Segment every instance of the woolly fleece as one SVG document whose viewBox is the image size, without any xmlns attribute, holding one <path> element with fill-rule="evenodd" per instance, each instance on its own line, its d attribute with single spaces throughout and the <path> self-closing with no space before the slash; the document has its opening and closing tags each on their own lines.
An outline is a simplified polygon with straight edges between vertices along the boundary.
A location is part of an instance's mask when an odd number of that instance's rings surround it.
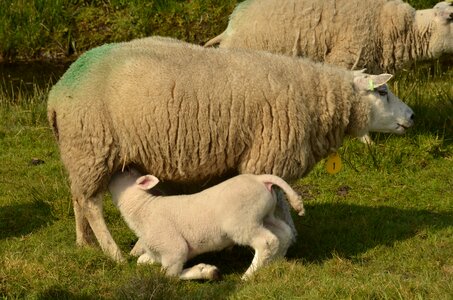
<svg viewBox="0 0 453 300">
<path fill-rule="evenodd" d="M 270 52 L 308 57 L 316 61 L 322 61 L 350 68 L 360 69 L 365 68 L 372 74 L 384 71 L 393 72 L 411 61 L 435 58 L 445 53 L 453 54 L 453 26 L 450 21 L 440 22 L 435 21 L 435 16 L 428 10 L 421 10 L 419 22 L 416 22 L 416 10 L 408 4 L 398 0 L 393 1 L 381 0 L 258 0 L 249 0 L 239 4 L 233 12 L 226 30 L 220 35 L 209 41 L 206 45 L 218 43 L 224 48 L 244 48 L 270 51 Z M 449 7 L 450 12 L 453 12 L 453 7 Z"/>
<path fill-rule="evenodd" d="M 299 178 L 309 172 L 317 162 L 340 147 L 345 134 L 361 135 L 366 130 L 370 108 L 354 89 L 352 72 L 299 59 L 265 53 L 208 49 L 162 38 L 148 38 L 108 47 L 108 49 L 98 48 L 88 52 L 83 59 L 90 62 L 90 68 L 78 67 L 77 62 L 50 91 L 48 105 L 48 116 L 58 140 L 62 160 L 68 171 L 74 197 L 90 197 L 105 190 L 111 175 L 123 166 L 132 164 L 166 181 L 189 183 L 200 183 L 227 173 L 276 174 L 287 180 Z M 96 60 L 89 60 L 90 56 L 95 56 Z"/>
</svg>

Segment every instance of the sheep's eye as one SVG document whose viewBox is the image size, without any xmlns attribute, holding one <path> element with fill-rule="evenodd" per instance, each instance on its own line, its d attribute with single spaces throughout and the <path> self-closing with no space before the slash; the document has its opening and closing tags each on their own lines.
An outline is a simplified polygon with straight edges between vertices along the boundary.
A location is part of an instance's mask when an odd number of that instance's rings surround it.
<svg viewBox="0 0 453 300">
<path fill-rule="evenodd" d="M 382 96 L 386 96 L 388 94 L 387 91 L 383 90 L 378 90 L 379 95 Z"/>
</svg>

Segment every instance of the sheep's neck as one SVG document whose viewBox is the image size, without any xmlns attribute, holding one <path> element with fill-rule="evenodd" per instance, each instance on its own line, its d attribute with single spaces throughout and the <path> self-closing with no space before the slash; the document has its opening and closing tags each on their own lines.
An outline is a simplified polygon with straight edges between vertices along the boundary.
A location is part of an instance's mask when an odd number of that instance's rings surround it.
<svg viewBox="0 0 453 300">
<path fill-rule="evenodd" d="M 368 102 L 363 100 L 359 95 L 351 101 L 351 105 L 348 125 L 346 129 L 346 134 L 356 137 L 362 136 L 367 133 L 370 120 L 371 107 Z"/>
<path fill-rule="evenodd" d="M 429 49 L 431 36 L 433 32 L 433 24 L 432 20 L 434 17 L 431 12 L 427 12 L 431 10 L 423 10 L 419 11 L 416 11 L 414 19 L 412 26 L 408 29 L 407 34 L 399 37 L 400 42 L 395 44 L 402 46 L 401 53 L 401 61 L 414 61 L 427 59 L 433 57 L 433 53 Z M 395 54 L 396 64 L 400 58 Z"/>
<path fill-rule="evenodd" d="M 421 10 L 416 12 L 414 21 L 413 26 L 409 32 L 409 36 L 411 41 L 410 45 L 412 58 L 417 60 L 424 59 L 433 58 L 434 54 L 430 49 L 430 39 L 432 35 L 434 29 L 433 22 L 434 16 L 431 9 L 429 10 Z"/>
<path fill-rule="evenodd" d="M 434 29 L 432 20 L 433 18 L 432 13 L 428 10 L 423 10 L 415 11 L 413 15 L 401 16 L 401 19 L 393 20 L 394 15 L 383 16 L 386 21 L 385 24 L 381 24 L 383 29 L 381 35 L 383 39 L 381 40 L 382 56 L 380 59 L 383 69 L 388 69 L 392 70 L 401 68 L 405 64 L 411 61 L 422 60 L 432 58 L 433 54 L 430 50 L 430 39 Z M 405 21 L 405 26 L 400 23 Z M 392 25 L 389 30 L 389 24 L 394 24 Z"/>
</svg>

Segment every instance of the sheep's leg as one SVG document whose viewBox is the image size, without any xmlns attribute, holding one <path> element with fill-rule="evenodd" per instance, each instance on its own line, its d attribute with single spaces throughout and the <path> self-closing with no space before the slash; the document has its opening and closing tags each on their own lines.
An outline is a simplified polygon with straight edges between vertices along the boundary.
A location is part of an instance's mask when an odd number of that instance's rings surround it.
<svg viewBox="0 0 453 300">
<path fill-rule="evenodd" d="M 220 273 L 217 267 L 215 266 L 201 263 L 189 268 L 183 269 L 179 277 L 180 279 L 185 280 L 195 280 L 199 279 L 214 280 L 219 280 L 221 277 Z"/>
<path fill-rule="evenodd" d="M 94 245 L 96 241 L 94 234 L 86 218 L 84 217 L 81 205 L 79 204 L 77 199 L 73 197 L 73 206 L 75 219 L 76 229 L 76 241 L 77 245 L 81 246 L 90 245 Z"/>
<path fill-rule="evenodd" d="M 283 220 L 290 228 L 292 233 L 291 236 L 291 244 L 295 243 L 297 235 L 297 231 L 294 223 L 291 216 L 290 207 L 286 199 L 286 197 L 284 193 L 280 188 L 276 187 L 275 188 L 274 192 L 275 190 L 277 197 L 277 204 L 275 212 L 277 218 Z"/>
<path fill-rule="evenodd" d="M 255 251 L 255 254 L 251 264 L 242 277 L 243 281 L 249 279 L 257 269 L 270 262 L 277 254 L 279 250 L 279 241 L 276 235 L 269 230 L 261 226 L 253 236 L 250 245 Z"/>
<path fill-rule="evenodd" d="M 80 202 L 83 206 L 83 212 L 87 220 L 97 239 L 102 250 L 110 256 L 113 260 L 120 262 L 124 261 L 120 250 L 115 242 L 112 237 L 108 229 L 103 216 L 103 198 L 101 193 L 91 198 L 83 199 L 86 201 Z"/>
<path fill-rule="evenodd" d="M 283 221 L 277 218 L 273 215 L 271 215 L 265 219 L 264 226 L 276 235 L 279 241 L 279 248 L 277 253 L 275 257 L 284 257 L 288 249 L 291 244 L 291 242 L 293 235 L 289 226 Z"/>
</svg>

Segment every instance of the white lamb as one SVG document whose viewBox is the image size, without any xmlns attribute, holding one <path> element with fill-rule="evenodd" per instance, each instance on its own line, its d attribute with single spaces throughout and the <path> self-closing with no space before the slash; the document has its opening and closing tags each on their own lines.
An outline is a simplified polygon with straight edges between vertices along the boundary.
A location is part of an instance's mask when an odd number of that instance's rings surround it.
<svg viewBox="0 0 453 300">
<path fill-rule="evenodd" d="M 321 61 L 349 68 L 366 69 L 369 73 L 385 72 L 394 72 L 410 62 L 437 58 L 444 54 L 453 54 L 453 7 L 451 3 L 441 2 L 431 9 L 418 10 L 399 0 L 248 0 L 239 4 L 231 15 L 227 29 L 218 36 L 207 42 L 206 46 L 219 43 L 221 48 L 237 48 L 261 50 L 289 55 L 308 57 L 316 61 Z"/>
<path fill-rule="evenodd" d="M 301 215 L 305 214 L 301 197 L 281 178 L 271 175 L 257 175 L 245 174 L 234 177 L 197 194 L 176 196 L 156 196 L 149 192 L 159 181 L 155 176 L 149 175 L 141 176 L 138 171 L 132 169 L 125 172 L 119 172 L 114 175 L 109 185 L 109 189 L 114 203 L 131 229 L 139 236 L 146 253 L 139 258 L 138 262 L 148 261 L 161 263 L 168 276 L 178 276 L 182 279 L 217 279 L 219 274 L 218 269 L 214 266 L 202 264 L 183 270 L 183 266 L 186 261 L 202 253 L 224 249 L 235 244 L 250 246 L 256 251 L 252 263 L 242 278 L 247 279 L 260 267 L 275 258 L 284 256 L 290 244 L 291 230 L 287 224 L 273 215 L 276 205 L 276 196 L 272 188 L 273 184 L 279 187 L 286 193 L 290 205 Z"/>
</svg>

